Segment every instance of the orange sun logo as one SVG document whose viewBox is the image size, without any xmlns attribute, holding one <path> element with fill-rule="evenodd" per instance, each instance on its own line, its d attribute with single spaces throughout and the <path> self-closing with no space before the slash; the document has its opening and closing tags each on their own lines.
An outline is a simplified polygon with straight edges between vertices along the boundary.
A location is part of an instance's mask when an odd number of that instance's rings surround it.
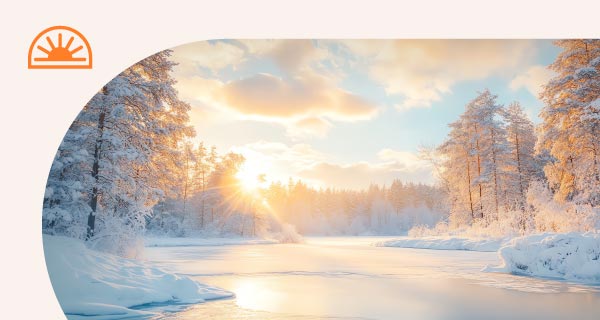
<svg viewBox="0 0 600 320">
<path fill-rule="evenodd" d="M 79 32 L 72 28 L 64 26 L 54 26 L 39 33 L 30 45 L 28 59 L 28 68 L 33 69 L 88 69 L 92 68 L 92 53 L 91 48 L 86 38 Z"/>
</svg>

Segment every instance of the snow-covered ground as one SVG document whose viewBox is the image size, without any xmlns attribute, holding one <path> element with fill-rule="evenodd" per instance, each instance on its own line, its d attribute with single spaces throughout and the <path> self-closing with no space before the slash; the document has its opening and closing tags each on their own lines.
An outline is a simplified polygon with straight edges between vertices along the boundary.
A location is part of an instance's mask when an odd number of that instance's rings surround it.
<svg viewBox="0 0 600 320">
<path fill-rule="evenodd" d="M 499 254 L 503 262 L 502 266 L 494 267 L 486 267 L 486 271 L 508 272 L 533 276 L 566 279 L 595 284 L 600 284 L 600 233 L 568 233 L 566 234 L 542 234 L 516 238 L 500 249 Z"/>
<path fill-rule="evenodd" d="M 453 237 L 401 237 L 390 240 L 373 243 L 376 246 L 423 249 L 444 250 L 462 250 L 486 252 L 493 252 L 498 250 L 508 239 L 482 239 Z"/>
<path fill-rule="evenodd" d="M 170 273 L 158 268 L 152 263 L 126 259 L 88 249 L 81 241 L 70 238 L 44 235 L 43 241 L 47 267 L 54 290 L 63 310 L 69 318 L 73 319 L 85 316 L 98 316 L 102 319 L 119 319 L 143 315 L 148 315 L 148 311 L 135 310 L 130 307 L 153 303 L 163 302 L 182 303 L 196 303 L 218 298 L 231 297 L 232 293 L 213 287 L 204 285 L 186 276 L 182 276 Z"/>
<path fill-rule="evenodd" d="M 182 237 L 145 237 L 144 244 L 147 247 L 172 247 L 195 246 L 214 246 L 237 245 L 247 245 L 270 244 L 280 243 L 277 240 L 252 238 L 196 238 L 192 237 L 188 238 Z"/>
</svg>

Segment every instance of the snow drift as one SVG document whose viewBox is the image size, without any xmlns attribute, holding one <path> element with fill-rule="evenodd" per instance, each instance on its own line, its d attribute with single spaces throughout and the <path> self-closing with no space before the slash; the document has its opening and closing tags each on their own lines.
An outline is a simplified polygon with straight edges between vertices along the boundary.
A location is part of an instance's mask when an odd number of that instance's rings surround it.
<svg viewBox="0 0 600 320">
<path fill-rule="evenodd" d="M 486 267 L 483 271 L 507 272 L 542 277 L 558 278 L 593 283 L 600 283 L 600 234 L 589 232 L 584 234 L 578 233 L 552 234 L 541 234 L 515 238 L 499 250 L 499 256 L 503 261 L 503 265 L 496 267 Z"/>
<path fill-rule="evenodd" d="M 132 307 L 152 303 L 195 303 L 232 296 L 230 292 L 200 284 L 187 277 L 168 273 L 154 266 L 150 263 L 127 259 L 89 249 L 79 240 L 65 237 L 44 235 L 44 248 L 47 267 L 55 293 L 64 312 L 68 315 L 97 315 L 112 316 L 120 318 L 148 313 L 130 308 Z"/>
<path fill-rule="evenodd" d="M 375 246 L 388 247 L 413 248 L 420 249 L 449 250 L 463 250 L 487 252 L 493 252 L 498 250 L 505 240 L 501 239 L 480 239 L 468 238 L 446 237 L 424 237 L 420 238 L 406 237 L 375 243 Z"/>
</svg>

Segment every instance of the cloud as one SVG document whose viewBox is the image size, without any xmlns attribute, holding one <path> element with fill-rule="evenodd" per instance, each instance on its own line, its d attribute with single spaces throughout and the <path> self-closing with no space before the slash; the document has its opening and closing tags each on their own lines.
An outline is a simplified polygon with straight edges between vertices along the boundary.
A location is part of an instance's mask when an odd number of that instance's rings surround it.
<svg viewBox="0 0 600 320">
<path fill-rule="evenodd" d="M 263 141 L 246 144 L 240 147 L 232 147 L 231 151 L 244 153 L 245 151 L 255 152 L 274 159 L 299 164 L 297 168 L 301 168 L 319 161 L 323 161 L 326 157 L 326 155 L 307 144 L 301 143 L 290 145 L 278 142 Z"/>
<path fill-rule="evenodd" d="M 226 83 L 220 93 L 223 100 L 229 107 L 245 115 L 256 116 L 269 120 L 286 121 L 290 128 L 289 133 L 295 135 L 299 133 L 323 136 L 332 125 L 330 121 L 353 121 L 370 119 L 377 113 L 377 106 L 364 98 L 341 88 L 337 83 L 337 79 L 329 74 L 316 69 L 319 62 L 329 57 L 328 51 L 319 47 L 311 40 L 240 40 L 241 44 L 250 54 L 265 57 L 272 60 L 283 71 L 281 76 L 265 73 L 260 73 Z"/>
<path fill-rule="evenodd" d="M 229 82 L 225 84 L 219 94 L 226 105 L 244 115 L 258 116 L 273 119 L 298 121 L 307 118 L 326 118 L 339 121 L 351 121 L 369 119 L 377 113 L 377 106 L 361 97 L 340 88 L 327 78 L 308 71 L 288 80 L 270 74 L 262 73 L 246 78 Z"/>
<path fill-rule="evenodd" d="M 373 166 L 366 162 L 355 163 L 346 165 L 334 164 L 332 163 L 322 162 L 300 172 L 300 177 L 306 179 L 317 182 L 317 184 L 323 187 L 329 187 L 345 189 L 358 189 L 366 187 L 371 183 L 386 183 L 391 177 L 388 176 L 390 172 L 385 168 Z"/>
<path fill-rule="evenodd" d="M 180 77 L 175 86 L 179 93 L 180 97 L 192 105 L 193 121 L 206 121 L 212 119 L 230 120 L 244 118 L 249 118 L 282 124 L 287 128 L 288 135 L 294 138 L 319 137 L 324 137 L 332 126 L 331 121 L 354 121 L 368 119 L 374 116 L 377 112 L 377 107 L 364 99 L 336 87 L 325 78 L 314 75 L 309 75 L 313 81 L 305 77 L 287 81 L 268 74 L 259 74 L 248 78 L 224 83 L 219 80 L 206 78 L 199 76 Z"/>
<path fill-rule="evenodd" d="M 318 137 L 323 138 L 336 122 L 348 122 L 372 119 L 377 113 L 379 107 L 365 98 L 343 88 L 338 83 L 340 79 L 332 72 L 324 71 L 320 63 L 330 55 L 326 49 L 320 48 L 313 40 L 234 40 L 236 41 L 200 42 L 174 48 L 174 60 L 180 64 L 175 71 L 178 82 L 176 86 L 184 100 L 205 111 L 224 112 L 232 121 L 248 119 L 276 123 L 285 126 L 288 136 L 293 138 Z M 264 63 L 265 59 L 272 62 L 279 68 L 268 73 L 257 73 L 252 63 Z M 229 66 L 246 71 L 238 73 L 238 78 L 223 77 L 220 70 Z M 202 68 L 210 70 L 208 74 Z"/>
<path fill-rule="evenodd" d="M 179 64 L 176 68 L 176 72 L 180 75 L 192 75 L 198 72 L 198 68 L 206 68 L 213 72 L 229 67 L 235 68 L 254 58 L 265 58 L 271 60 L 284 71 L 290 73 L 308 68 L 314 63 L 328 58 L 329 54 L 327 50 L 315 46 L 312 40 L 231 40 L 227 41 L 201 41 L 183 45 L 173 48 L 173 60 Z"/>
<path fill-rule="evenodd" d="M 389 162 L 393 162 L 409 169 L 429 168 L 430 164 L 426 161 L 421 159 L 416 153 L 407 151 L 399 151 L 385 148 L 376 154 L 381 160 Z"/>
<path fill-rule="evenodd" d="M 220 81 L 215 79 L 210 79 L 199 76 L 190 76 L 188 77 L 179 77 L 175 87 L 180 97 L 191 105 L 190 119 L 191 123 L 199 127 L 210 122 L 229 121 L 235 118 L 235 114 L 231 114 L 226 107 L 222 105 L 217 94 L 224 84 Z"/>
<path fill-rule="evenodd" d="M 310 137 L 314 136 L 324 138 L 331 127 L 331 123 L 326 120 L 316 117 L 308 117 L 300 120 L 296 122 L 289 128 L 288 133 L 291 137 L 295 138 Z"/>
<path fill-rule="evenodd" d="M 371 184 L 387 185 L 389 186 L 394 179 L 400 179 L 403 181 L 419 183 L 432 183 L 433 179 L 429 168 L 410 168 L 398 162 L 393 162 L 374 164 L 366 162 L 360 162 L 344 165 L 325 162 L 321 162 L 299 173 L 301 178 L 317 181 L 317 184 L 326 187 L 331 187 L 345 189 L 359 189 L 368 187 Z"/>
<path fill-rule="evenodd" d="M 404 97 L 404 101 L 397 106 L 401 108 L 426 107 L 435 101 L 440 101 L 443 95 L 449 93 L 454 85 L 463 81 L 483 79 L 493 75 L 508 75 L 512 71 L 516 70 L 534 58 L 535 48 L 531 41 L 521 40 L 360 40 L 341 41 L 363 64 L 371 78 L 382 85 L 388 95 L 400 95 Z"/>
<path fill-rule="evenodd" d="M 329 54 L 327 50 L 317 47 L 312 40 L 302 39 L 296 40 L 240 40 L 239 42 L 247 49 L 249 54 L 258 55 L 272 59 L 281 69 L 289 73 L 309 68 L 314 63 L 328 58 Z"/>
<path fill-rule="evenodd" d="M 515 91 L 521 88 L 526 88 L 534 97 L 539 97 L 544 85 L 555 75 L 555 72 L 551 70 L 544 66 L 538 65 L 534 65 L 527 69 L 524 73 L 520 74 L 513 78 L 509 85 L 511 89 Z"/>
<path fill-rule="evenodd" d="M 223 83 L 219 80 L 207 78 L 195 75 L 194 76 L 184 77 L 179 77 L 175 86 L 175 87 L 178 92 L 180 97 L 185 100 L 191 102 L 215 102 L 216 98 L 214 93 L 222 87 Z"/>
<path fill-rule="evenodd" d="M 372 103 L 354 93 L 344 89 L 339 85 L 348 70 L 364 70 L 370 78 L 383 87 L 388 95 L 401 97 L 402 101 L 395 106 L 400 109 L 429 106 L 433 102 L 442 100 L 443 95 L 451 93 L 453 86 L 464 81 L 481 80 L 493 75 L 509 76 L 530 63 L 536 56 L 536 47 L 532 41 L 524 40 L 235 40 L 231 41 L 203 41 L 174 48 L 174 60 L 180 63 L 176 70 L 178 76 L 198 76 L 199 68 L 205 68 L 214 72 L 229 67 L 236 69 L 251 61 L 270 60 L 278 67 L 281 74 L 269 73 L 245 75 L 241 78 L 226 83 L 222 97 L 231 102 L 229 106 L 246 115 L 265 116 L 264 120 L 281 122 L 281 118 L 292 116 L 294 121 L 286 121 L 289 128 L 300 118 L 318 118 L 330 121 L 348 121 L 369 119 L 374 115 Z M 535 87 L 534 82 L 547 76 L 548 72 L 535 65 L 529 72 L 514 78 L 511 87 Z M 359 109 L 353 114 L 362 116 L 351 119 L 346 116 L 355 108 Z M 323 131 L 317 131 L 314 135 L 321 136 Z M 283 109 L 290 109 L 288 114 Z"/>
<path fill-rule="evenodd" d="M 432 173 L 432 168 L 426 161 L 422 160 L 413 152 L 388 149 L 384 149 L 376 154 L 381 161 L 375 163 L 367 162 L 359 162 L 348 164 L 337 164 L 329 162 L 318 162 L 299 173 L 300 177 L 314 181 L 318 184 L 324 186 L 332 186 L 338 188 L 344 188 L 357 189 L 364 188 L 373 183 L 381 185 L 389 185 L 395 179 L 400 179 L 405 182 L 424 183 L 433 183 L 435 180 Z"/>
<path fill-rule="evenodd" d="M 179 46 L 173 49 L 173 60 L 180 64 L 174 68 L 179 76 L 190 76 L 196 74 L 199 68 L 205 68 L 214 72 L 227 67 L 234 67 L 245 61 L 245 57 L 244 50 L 232 43 L 220 41 L 201 41 Z"/>
</svg>

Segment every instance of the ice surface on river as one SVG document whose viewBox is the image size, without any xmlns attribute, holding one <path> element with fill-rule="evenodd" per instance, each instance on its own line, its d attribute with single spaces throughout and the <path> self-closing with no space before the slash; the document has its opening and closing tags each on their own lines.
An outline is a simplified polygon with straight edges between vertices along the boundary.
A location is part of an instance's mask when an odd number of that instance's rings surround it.
<svg viewBox="0 0 600 320">
<path fill-rule="evenodd" d="M 146 257 L 165 268 L 187 275 L 201 282 L 226 289 L 237 294 L 234 299 L 217 301 L 189 307 L 174 313 L 170 311 L 163 312 L 159 319 L 304 319 L 549 319 L 596 319 L 600 311 L 600 297 L 597 287 L 547 279 L 539 279 L 503 273 L 485 273 L 480 270 L 487 265 L 498 265 L 500 261 L 496 252 L 447 251 L 376 247 L 371 244 L 392 239 L 384 237 L 309 238 L 302 244 L 247 245 L 208 247 L 158 247 L 146 248 Z"/>
</svg>

